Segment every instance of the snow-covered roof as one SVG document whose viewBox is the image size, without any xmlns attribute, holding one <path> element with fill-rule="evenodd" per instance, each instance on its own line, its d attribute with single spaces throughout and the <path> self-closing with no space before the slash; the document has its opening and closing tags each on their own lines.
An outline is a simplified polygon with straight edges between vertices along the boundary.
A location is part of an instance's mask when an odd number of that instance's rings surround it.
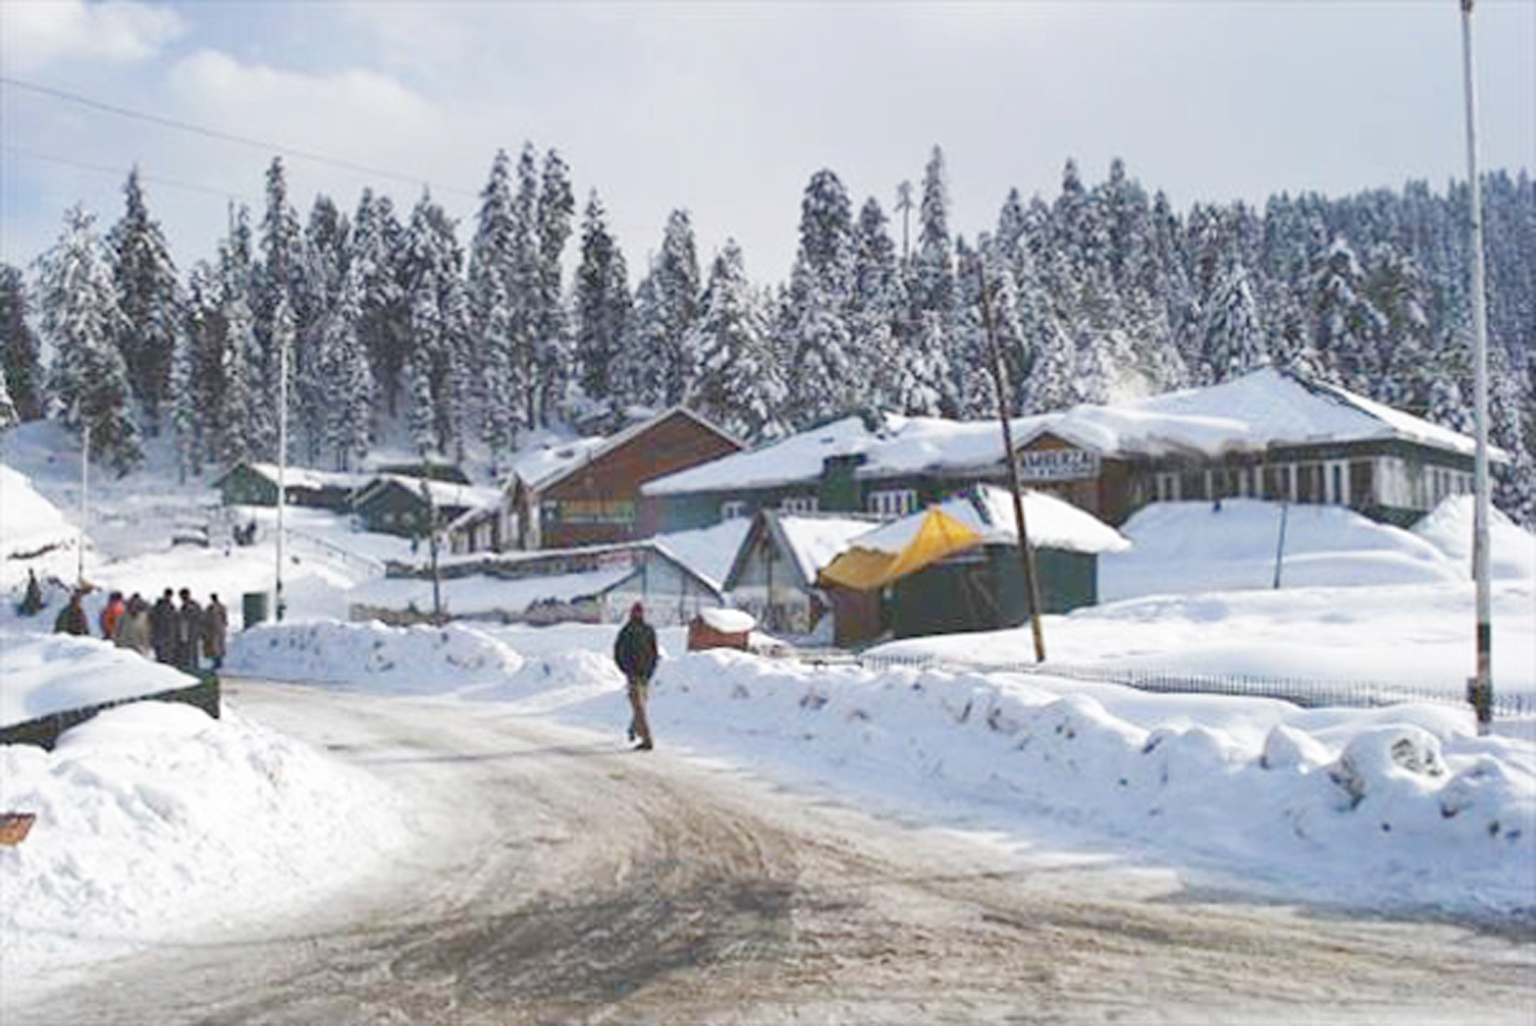
<svg viewBox="0 0 1536 1026">
<path fill-rule="evenodd" d="M 1114 407 L 1078 407 L 1053 417 L 1051 429 L 1098 439 L 1101 451 L 1156 454 L 1167 448 L 1179 447 L 1216 455 L 1229 450 L 1253 450 L 1274 446 L 1396 438 L 1470 455 L 1475 449 L 1474 439 L 1340 388 L 1267 367 L 1213 386 L 1173 392 Z"/>
<path fill-rule="evenodd" d="M 634 575 L 634 568 L 618 567 L 591 571 L 512 579 L 483 575 L 444 579 L 439 582 L 439 592 L 447 608 L 460 615 L 484 614 L 497 612 L 522 613 L 535 603 L 547 601 L 570 602 L 593 598 L 616 586 Z M 352 590 L 348 597 L 354 605 L 403 610 L 413 605 L 420 610 L 433 609 L 432 580 L 423 578 L 389 577 L 370 580 Z"/>
<path fill-rule="evenodd" d="M 872 526 L 870 520 L 825 516 L 778 516 L 777 520 L 791 557 L 795 562 L 804 580 L 810 584 L 816 581 L 818 572 L 849 546 L 854 539 L 869 533 Z"/>
<path fill-rule="evenodd" d="M 1088 553 L 1120 552 L 1130 548 L 1129 540 L 1091 514 L 1047 493 L 1025 491 L 1024 498 L 1026 528 L 1032 546 Z M 933 507 L 979 534 L 988 542 L 1016 543 L 1018 538 L 1011 494 L 1005 489 L 983 485 Z M 921 530 L 930 510 L 924 510 L 855 537 L 849 547 L 894 554 L 904 551 Z"/>
<path fill-rule="evenodd" d="M 1184 390 L 1113 406 L 1081 405 L 1068 410 L 1013 419 L 1011 426 L 1016 447 L 1047 433 L 1104 454 L 1157 456 L 1188 451 L 1216 457 L 1234 451 L 1259 451 L 1275 446 L 1397 438 L 1465 454 L 1475 451 L 1471 438 L 1334 386 L 1309 381 L 1268 367 L 1214 386 Z M 751 451 L 735 454 L 645 483 L 640 491 L 650 496 L 772 487 L 818 480 L 827 457 L 864 455 L 857 477 L 876 478 L 935 470 L 954 471 L 989 467 L 1003 461 L 1001 434 L 996 420 L 958 422 L 937 418 L 890 416 L 874 431 L 859 416 L 851 416 Z"/>
<path fill-rule="evenodd" d="M 589 439 L 560 448 L 555 459 L 548 460 L 542 465 L 530 462 L 527 470 L 540 476 L 534 477 L 524 474 L 521 463 L 517 467 L 517 472 L 524 482 L 536 490 L 544 490 L 564 479 L 581 466 L 592 462 L 628 443 L 645 432 L 675 416 L 684 416 L 722 438 L 740 447 L 740 441 L 685 406 L 678 405 L 670 408 L 643 422 L 634 424 L 611 436 L 594 440 L 597 444 L 580 444 L 594 441 Z"/>
<path fill-rule="evenodd" d="M 375 475 L 363 473 L 329 472 L 300 467 L 288 466 L 283 468 L 284 486 L 314 489 L 337 488 L 352 490 L 362 487 L 372 481 Z M 278 481 L 279 469 L 277 463 L 251 462 L 246 464 L 252 471 L 274 483 Z"/>
<path fill-rule="evenodd" d="M 388 484 L 395 484 L 416 494 L 420 494 L 424 485 L 428 492 L 434 505 L 443 508 L 475 509 L 500 503 L 501 491 L 496 488 L 458 484 L 399 475 L 377 475 L 368 487 L 369 492 Z"/>
<path fill-rule="evenodd" d="M 551 442 L 520 453 L 512 462 L 512 480 L 521 480 L 527 487 L 537 490 L 546 482 L 561 477 L 573 467 L 588 462 L 592 454 L 603 447 L 608 439 L 601 435 L 583 437 L 561 442 Z"/>
<path fill-rule="evenodd" d="M 731 455 L 645 483 L 640 491 L 648 496 L 743 488 L 763 488 L 817 480 L 828 457 L 862 455 L 866 458 L 856 473 L 860 476 L 885 476 L 938 468 L 980 467 L 1002 460 L 1001 434 L 996 421 L 965 422 L 934 418 L 887 415 L 882 425 L 872 431 L 860 416 L 847 417 L 751 451 Z M 1015 431 L 1026 430 L 1040 417 L 1016 419 Z"/>
</svg>

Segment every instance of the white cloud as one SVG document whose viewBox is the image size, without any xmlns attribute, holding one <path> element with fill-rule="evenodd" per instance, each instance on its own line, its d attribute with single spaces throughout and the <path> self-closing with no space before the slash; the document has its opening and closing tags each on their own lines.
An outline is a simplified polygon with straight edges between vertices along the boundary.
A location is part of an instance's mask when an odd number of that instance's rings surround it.
<svg viewBox="0 0 1536 1026">
<path fill-rule="evenodd" d="M 0 6 L 0 54 L 6 67 L 19 74 L 31 74 L 57 64 L 83 60 L 132 63 L 154 58 L 169 43 L 182 36 L 186 28 L 181 16 L 167 7 L 127 1 L 92 4 L 77 0 L 9 0 Z"/>
<path fill-rule="evenodd" d="M 166 79 L 170 97 L 188 122 L 270 146 L 247 146 L 193 137 L 181 141 L 182 147 L 199 146 L 206 164 L 216 162 L 247 182 L 259 182 L 259 170 L 273 156 L 282 154 L 289 170 L 290 194 L 302 211 L 316 191 L 328 192 L 345 206 L 365 184 L 385 192 L 411 196 L 422 183 L 457 186 L 467 177 L 445 162 L 448 120 L 434 104 L 390 77 L 353 67 L 315 75 L 259 64 L 244 63 L 224 53 L 205 49 L 176 63 Z M 373 169 L 393 177 L 360 173 L 340 165 Z M 329 163 L 306 159 L 302 153 L 325 157 Z"/>
</svg>

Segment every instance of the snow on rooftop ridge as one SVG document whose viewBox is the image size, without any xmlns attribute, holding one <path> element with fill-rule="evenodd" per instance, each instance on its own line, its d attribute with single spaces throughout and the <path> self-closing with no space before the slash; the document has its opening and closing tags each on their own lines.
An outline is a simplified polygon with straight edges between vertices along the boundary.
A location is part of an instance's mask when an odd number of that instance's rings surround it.
<svg viewBox="0 0 1536 1026">
<path fill-rule="evenodd" d="M 906 549 L 921 528 L 930 510 L 939 510 L 979 534 L 987 542 L 1016 544 L 1018 539 L 1011 495 L 1007 490 L 988 485 L 983 485 L 927 509 L 878 528 L 854 539 L 850 546 L 894 554 Z M 1128 540 L 1092 515 L 1048 493 L 1027 491 L 1023 494 L 1026 526 L 1032 546 L 1094 554 L 1125 551 L 1131 546 Z"/>
<path fill-rule="evenodd" d="M 283 468 L 283 479 L 285 487 L 322 488 L 326 487 L 359 488 L 373 480 L 376 475 L 372 473 L 330 472 L 289 465 Z M 275 483 L 278 478 L 279 468 L 277 464 L 265 462 L 251 462 L 246 465 L 253 471 Z"/>
<path fill-rule="evenodd" d="M 791 516 L 779 515 L 777 521 L 803 580 L 814 583 L 820 571 L 850 546 L 854 539 L 871 531 L 871 520 L 826 515 L 818 516 Z"/>
</svg>

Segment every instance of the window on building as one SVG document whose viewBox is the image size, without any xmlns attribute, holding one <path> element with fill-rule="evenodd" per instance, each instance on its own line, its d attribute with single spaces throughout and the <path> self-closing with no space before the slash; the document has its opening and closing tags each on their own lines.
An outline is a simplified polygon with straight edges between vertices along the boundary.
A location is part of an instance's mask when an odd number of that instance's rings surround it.
<svg viewBox="0 0 1536 1026">
<path fill-rule="evenodd" d="M 1158 473 L 1156 477 L 1156 497 L 1158 501 L 1177 501 L 1179 497 L 1177 476 L 1170 473 Z"/>
<path fill-rule="evenodd" d="M 1180 497 L 1185 500 L 1204 500 L 1210 497 L 1207 488 L 1206 473 L 1202 471 L 1192 471 L 1180 475 L 1179 485 Z"/>
<path fill-rule="evenodd" d="M 780 502 L 780 511 L 786 513 L 812 513 L 818 510 L 818 500 L 815 495 L 809 496 L 787 496 Z"/>
<path fill-rule="evenodd" d="M 913 489 L 889 489 L 870 493 L 866 500 L 866 511 L 885 517 L 901 517 L 910 513 L 917 507 L 917 492 Z"/>
<path fill-rule="evenodd" d="M 1367 460 L 1359 460 L 1349 463 L 1349 504 L 1355 508 L 1364 508 L 1369 504 L 1373 490 L 1373 463 Z"/>
<path fill-rule="evenodd" d="M 721 504 L 720 516 L 722 521 L 741 518 L 747 516 L 747 503 L 743 500 L 729 500 Z"/>
</svg>

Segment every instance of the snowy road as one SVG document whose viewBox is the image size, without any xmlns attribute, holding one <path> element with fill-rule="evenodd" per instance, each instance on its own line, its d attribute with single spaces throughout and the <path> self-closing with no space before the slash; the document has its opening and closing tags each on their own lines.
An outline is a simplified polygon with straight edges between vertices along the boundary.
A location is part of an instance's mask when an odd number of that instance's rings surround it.
<svg viewBox="0 0 1536 1026">
<path fill-rule="evenodd" d="M 386 778 L 420 809 L 410 827 L 420 842 L 396 856 L 390 874 L 315 911 L 226 927 L 203 942 L 116 962 L 95 985 L 52 996 L 44 1008 L 16 1009 L 16 1024 L 457 1024 L 533 1022 L 716 1023 L 838 1022 L 1183 1023 L 1529 1023 L 1536 1019 L 1536 938 L 1506 938 L 1453 925 L 1348 918 L 1180 892 L 1170 873 L 1005 851 L 972 837 L 878 819 L 665 752 L 632 754 L 605 738 L 478 706 L 249 683 L 229 687 L 230 702 L 245 715 L 326 748 Z"/>
</svg>

